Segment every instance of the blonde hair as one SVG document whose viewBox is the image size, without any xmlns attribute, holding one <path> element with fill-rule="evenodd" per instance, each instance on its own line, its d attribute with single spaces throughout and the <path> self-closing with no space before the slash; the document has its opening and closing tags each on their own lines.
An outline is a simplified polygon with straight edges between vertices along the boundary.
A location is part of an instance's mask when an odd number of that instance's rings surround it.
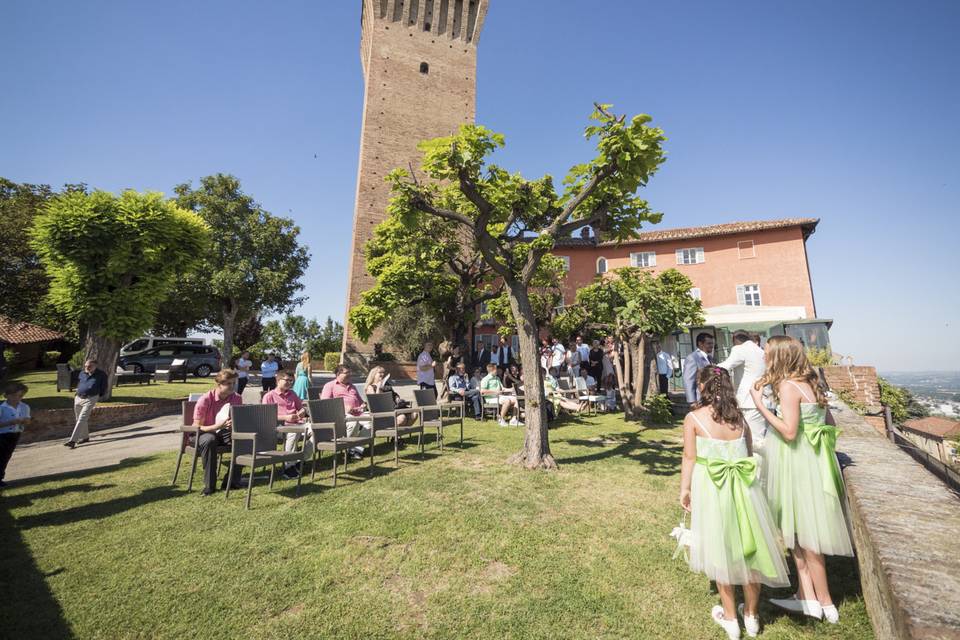
<svg viewBox="0 0 960 640">
<path fill-rule="evenodd" d="M 364 389 L 374 384 L 376 379 L 376 375 L 378 371 L 382 371 L 385 373 L 386 371 L 384 367 L 379 365 L 371 368 L 366 379 L 365 385 Z"/>
<path fill-rule="evenodd" d="M 758 390 L 769 384 L 773 391 L 774 399 L 779 402 L 779 387 L 781 383 L 787 380 L 806 382 L 814 392 L 816 403 L 822 407 L 826 405 L 826 399 L 817 374 L 809 362 L 803 344 L 794 338 L 782 335 L 769 337 L 765 354 L 766 373 L 756 382 L 755 386 Z"/>
<path fill-rule="evenodd" d="M 300 363 L 305 370 L 310 368 L 311 362 L 311 357 L 309 351 L 304 351 L 301 356 Z"/>
</svg>

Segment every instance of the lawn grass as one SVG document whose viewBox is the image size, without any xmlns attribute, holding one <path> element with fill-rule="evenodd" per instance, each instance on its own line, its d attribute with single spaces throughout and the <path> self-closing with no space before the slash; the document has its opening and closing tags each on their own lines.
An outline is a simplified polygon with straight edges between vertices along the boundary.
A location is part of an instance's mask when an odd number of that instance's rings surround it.
<svg viewBox="0 0 960 640">
<path fill-rule="evenodd" d="M 98 405 L 131 403 L 135 404 L 151 402 L 160 399 L 174 399 L 187 398 L 189 394 L 209 391 L 212 385 L 210 378 L 199 378 L 188 376 L 187 382 L 141 384 L 125 384 L 114 387 L 111 400 Z M 75 392 L 64 390 L 56 392 L 56 370 L 34 370 L 15 375 L 11 379 L 26 384 L 29 388 L 25 401 L 30 405 L 31 409 L 59 409 L 72 408 Z"/>
<path fill-rule="evenodd" d="M 255 487 L 252 511 L 243 510 L 243 492 L 206 498 L 168 487 L 175 458 L 171 453 L 127 461 L 119 467 L 12 485 L 0 499 L 0 573 L 8 582 L 0 599 L 0 636 L 22 638 L 672 638 L 725 638 L 707 616 L 718 599 L 709 582 L 670 557 L 675 546 L 667 534 L 678 521 L 680 434 L 676 427 L 642 430 L 614 415 L 569 422 L 551 432 L 552 448 L 562 468 L 556 472 L 528 472 L 503 463 L 522 444 L 522 430 L 468 421 L 464 450 L 451 445 L 440 455 L 430 439 L 424 462 L 408 447 L 397 471 L 384 448 L 373 478 L 368 478 L 365 462 L 340 477 L 338 487 L 331 490 L 328 470 L 297 499 L 288 480 L 268 494 L 265 484 Z M 784 616 L 764 604 L 765 638 L 872 638 L 852 559 L 829 564 L 834 597 L 839 601 L 842 623 L 836 626 Z"/>
</svg>

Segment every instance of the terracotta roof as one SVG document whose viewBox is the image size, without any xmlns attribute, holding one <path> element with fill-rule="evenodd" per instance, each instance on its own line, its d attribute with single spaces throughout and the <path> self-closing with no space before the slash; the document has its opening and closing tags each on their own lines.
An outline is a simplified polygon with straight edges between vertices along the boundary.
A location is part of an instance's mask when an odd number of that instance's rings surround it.
<svg viewBox="0 0 960 640">
<path fill-rule="evenodd" d="M 52 330 L 25 322 L 19 322 L 5 316 L 0 315 L 0 342 L 11 344 L 24 344 L 60 340 L 64 338 L 62 334 Z"/>
<path fill-rule="evenodd" d="M 669 229 L 642 232 L 635 238 L 619 243 L 609 241 L 600 243 L 601 247 L 620 244 L 643 243 L 713 237 L 802 226 L 805 240 L 815 229 L 819 222 L 819 218 L 785 218 L 774 220 L 735 222 L 704 226 Z"/>
<path fill-rule="evenodd" d="M 939 438 L 952 438 L 953 436 L 960 435 L 960 421 L 953 420 L 948 418 L 936 416 L 907 420 L 904 424 L 905 427 L 914 431 L 921 432 Z"/>
</svg>

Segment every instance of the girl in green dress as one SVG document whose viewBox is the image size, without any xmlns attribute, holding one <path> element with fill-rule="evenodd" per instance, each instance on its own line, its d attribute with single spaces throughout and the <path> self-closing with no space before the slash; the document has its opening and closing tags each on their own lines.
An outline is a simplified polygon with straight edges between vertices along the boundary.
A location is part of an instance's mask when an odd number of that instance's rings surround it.
<svg viewBox="0 0 960 640">
<path fill-rule="evenodd" d="M 757 406 L 772 428 L 766 440 L 767 492 L 771 509 L 782 533 L 785 546 L 792 550 L 798 573 L 798 590 L 792 598 L 770 600 L 773 604 L 794 613 L 800 613 L 836 624 L 840 618 L 829 593 L 824 555 L 853 556 L 853 551 L 845 509 L 843 482 L 835 452 L 837 430 L 814 370 L 808 362 L 803 345 L 796 339 L 786 336 L 775 336 L 768 340 L 765 351 L 766 372 L 751 391 Z M 779 406 L 776 415 L 762 403 L 760 390 L 769 384 Z"/>
<path fill-rule="evenodd" d="M 745 603 L 740 609 L 748 636 L 756 636 L 759 631 L 758 603 L 761 583 L 775 587 L 789 586 L 789 576 L 777 530 L 758 476 L 759 458 L 753 455 L 751 435 L 739 409 L 729 373 L 722 368 L 710 366 L 700 370 L 697 379 L 701 400 L 697 408 L 687 414 L 684 424 L 684 450 L 682 466 L 680 501 L 682 507 L 691 513 L 690 569 L 705 575 L 716 582 L 723 606 L 713 606 L 710 617 L 733 639 L 740 637 L 734 585 L 743 585 Z"/>
</svg>

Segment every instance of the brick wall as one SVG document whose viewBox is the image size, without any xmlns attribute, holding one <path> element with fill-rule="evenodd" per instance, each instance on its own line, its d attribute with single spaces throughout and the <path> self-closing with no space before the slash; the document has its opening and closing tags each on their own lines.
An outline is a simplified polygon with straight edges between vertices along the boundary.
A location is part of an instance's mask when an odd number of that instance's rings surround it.
<svg viewBox="0 0 960 640">
<path fill-rule="evenodd" d="M 164 400 L 143 404 L 113 404 L 94 407 L 89 425 L 91 432 L 124 425 L 164 415 L 179 413 L 182 407 L 182 399 Z M 21 442 L 26 443 L 56 439 L 67 438 L 71 435 L 75 422 L 73 409 L 37 410 L 32 412 L 33 419 L 21 436 Z"/>
<path fill-rule="evenodd" d="M 857 402 L 866 406 L 869 411 L 876 411 L 880 405 L 880 396 L 876 368 L 868 366 L 831 366 L 822 368 L 826 379 L 831 390 L 835 392 L 842 391 L 849 393 L 851 398 Z"/>
</svg>

